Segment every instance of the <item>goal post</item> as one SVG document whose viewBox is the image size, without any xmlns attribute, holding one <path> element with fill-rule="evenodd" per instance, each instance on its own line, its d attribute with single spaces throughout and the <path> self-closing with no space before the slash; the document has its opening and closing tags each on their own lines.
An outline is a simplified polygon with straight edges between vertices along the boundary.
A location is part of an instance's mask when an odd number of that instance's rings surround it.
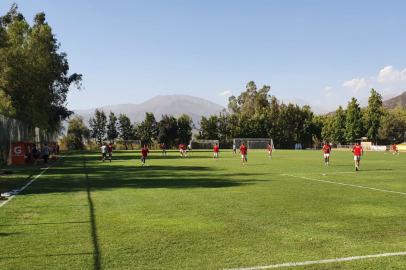
<svg viewBox="0 0 406 270">
<path fill-rule="evenodd" d="M 215 144 L 219 144 L 219 140 L 192 140 L 191 143 L 192 149 L 211 149 L 213 148 Z"/>
<path fill-rule="evenodd" d="M 234 138 L 233 141 L 233 145 L 237 148 L 239 148 L 244 142 L 248 149 L 266 149 L 269 143 L 272 147 L 274 150 L 274 146 L 273 139 L 269 138 Z"/>
</svg>

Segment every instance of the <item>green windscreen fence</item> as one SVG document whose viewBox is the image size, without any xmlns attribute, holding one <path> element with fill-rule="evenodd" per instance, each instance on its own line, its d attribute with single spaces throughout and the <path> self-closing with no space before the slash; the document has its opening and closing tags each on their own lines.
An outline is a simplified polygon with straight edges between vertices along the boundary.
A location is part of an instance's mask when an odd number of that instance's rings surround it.
<svg viewBox="0 0 406 270">
<path fill-rule="evenodd" d="M 35 130 L 28 125 L 18 120 L 10 118 L 0 115 L 0 164 L 6 163 L 9 157 L 10 149 L 12 142 L 35 142 Z"/>
</svg>

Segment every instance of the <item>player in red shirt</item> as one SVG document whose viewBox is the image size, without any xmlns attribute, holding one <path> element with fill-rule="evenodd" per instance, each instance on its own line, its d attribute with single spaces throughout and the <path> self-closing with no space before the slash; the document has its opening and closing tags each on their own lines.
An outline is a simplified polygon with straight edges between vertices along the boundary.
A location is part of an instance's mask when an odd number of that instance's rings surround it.
<svg viewBox="0 0 406 270">
<path fill-rule="evenodd" d="M 354 155 L 355 166 L 355 170 L 358 171 L 359 169 L 361 157 L 363 154 L 363 149 L 359 142 L 358 141 L 354 147 L 353 147 L 352 151 Z"/>
<path fill-rule="evenodd" d="M 180 145 L 179 143 L 179 148 L 180 154 L 182 157 L 186 157 L 187 153 L 186 155 L 186 145 L 182 143 Z"/>
<path fill-rule="evenodd" d="M 399 156 L 399 151 L 397 146 L 398 145 L 394 144 L 392 146 L 393 155 L 394 155 L 398 154 Z"/>
<path fill-rule="evenodd" d="M 113 145 L 112 143 L 111 143 L 110 142 L 107 148 L 108 156 L 109 156 L 109 160 L 111 163 L 112 159 Z"/>
<path fill-rule="evenodd" d="M 141 158 L 142 166 L 144 166 L 146 162 L 147 157 L 149 152 L 149 150 L 147 146 L 148 145 L 144 145 L 142 149 L 141 150 L 141 156 L 142 154 Z"/>
<path fill-rule="evenodd" d="M 329 143 L 327 142 L 325 142 L 322 149 L 325 163 L 326 166 L 330 165 L 329 164 L 329 160 L 331 151 L 331 147 Z"/>
<path fill-rule="evenodd" d="M 246 165 L 247 163 L 247 152 L 248 150 L 245 144 L 246 143 L 242 143 L 241 147 L 240 145 L 240 150 L 242 161 L 242 165 Z"/>
<path fill-rule="evenodd" d="M 219 155 L 219 145 L 216 143 L 213 148 L 213 159 L 218 159 Z"/>
<path fill-rule="evenodd" d="M 272 157 L 273 147 L 271 143 L 268 143 L 267 148 L 269 158 L 271 158 Z"/>
</svg>

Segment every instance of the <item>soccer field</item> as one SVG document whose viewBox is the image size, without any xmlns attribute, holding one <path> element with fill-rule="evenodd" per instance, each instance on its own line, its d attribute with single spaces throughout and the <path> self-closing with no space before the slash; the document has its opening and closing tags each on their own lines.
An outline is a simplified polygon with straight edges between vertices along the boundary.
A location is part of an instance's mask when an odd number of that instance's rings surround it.
<svg viewBox="0 0 406 270">
<path fill-rule="evenodd" d="M 248 166 L 241 166 L 239 156 L 227 151 L 220 152 L 220 159 L 213 161 L 211 152 L 195 151 L 189 158 L 181 158 L 177 152 L 171 152 L 164 158 L 157 152 L 152 152 L 146 167 L 140 167 L 139 151 L 116 152 L 112 163 L 99 161 L 99 155 L 92 153 L 67 155 L 40 176 L 20 194 L 0 207 L 0 269 L 230 269 L 234 268 L 267 269 L 275 268 L 292 269 L 406 269 L 406 253 L 383 257 L 377 254 L 406 252 L 406 162 L 406 155 L 394 156 L 388 153 L 366 152 L 361 162 L 361 171 L 355 172 L 351 152 L 333 152 L 330 166 L 325 168 L 321 151 L 300 151 L 276 150 L 272 159 L 267 158 L 266 151 L 249 151 Z M 25 170 L 20 168 L 14 176 L 1 176 L 0 181 L 21 187 L 27 182 L 26 175 L 31 175 L 31 179 L 40 173 L 41 169 L 29 168 Z M 343 258 L 376 254 L 373 258 L 353 258 L 349 261 L 319 262 L 326 259 Z M 305 266 L 286 263 L 318 261 Z"/>
</svg>

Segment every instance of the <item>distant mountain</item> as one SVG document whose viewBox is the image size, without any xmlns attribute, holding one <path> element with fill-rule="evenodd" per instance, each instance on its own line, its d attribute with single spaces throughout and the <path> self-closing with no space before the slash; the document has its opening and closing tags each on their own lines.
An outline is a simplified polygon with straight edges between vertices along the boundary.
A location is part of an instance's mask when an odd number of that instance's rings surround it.
<svg viewBox="0 0 406 270">
<path fill-rule="evenodd" d="M 201 98 L 185 95 L 160 95 L 139 104 L 127 104 L 109 105 L 96 108 L 101 109 L 108 115 L 110 111 L 114 112 L 117 116 L 121 113 L 125 114 L 134 122 L 141 122 L 145 117 L 145 112 L 152 112 L 159 121 L 164 113 L 177 117 L 184 113 L 190 116 L 195 124 L 198 124 L 202 116 L 207 116 L 217 114 L 225 108 L 210 101 Z M 83 117 L 86 123 L 94 115 L 95 107 L 90 109 L 82 110 L 74 110 L 74 113 Z"/>
<path fill-rule="evenodd" d="M 397 96 L 390 99 L 384 101 L 383 103 L 384 107 L 389 109 L 393 109 L 397 107 L 406 108 L 406 91 L 401 94 Z"/>
</svg>

